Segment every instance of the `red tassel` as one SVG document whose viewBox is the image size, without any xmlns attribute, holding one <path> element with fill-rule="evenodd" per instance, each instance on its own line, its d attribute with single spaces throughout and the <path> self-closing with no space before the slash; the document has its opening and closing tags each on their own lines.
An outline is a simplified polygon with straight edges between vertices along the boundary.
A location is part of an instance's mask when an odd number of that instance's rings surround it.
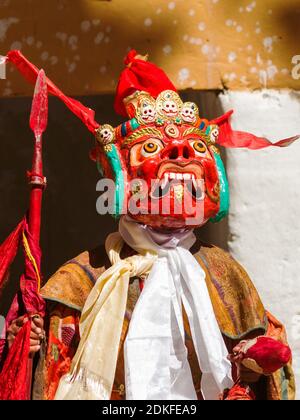
<svg viewBox="0 0 300 420">
<path fill-rule="evenodd" d="M 146 59 L 137 54 L 136 50 L 131 50 L 124 60 L 126 67 L 121 73 L 117 89 L 114 107 L 117 113 L 122 116 L 127 117 L 127 113 L 123 102 L 124 98 L 131 95 L 136 91 L 144 91 L 149 93 L 152 97 L 156 98 L 163 90 L 171 90 L 176 91 L 176 89 L 163 70 L 159 68 L 151 62 L 146 61 Z"/>
<path fill-rule="evenodd" d="M 30 348 L 30 342 L 31 322 L 29 319 L 23 326 L 16 337 L 10 349 L 4 364 L 0 377 L 0 400 L 24 400 L 28 398 L 26 382 L 27 374 L 27 366 Z"/>
</svg>

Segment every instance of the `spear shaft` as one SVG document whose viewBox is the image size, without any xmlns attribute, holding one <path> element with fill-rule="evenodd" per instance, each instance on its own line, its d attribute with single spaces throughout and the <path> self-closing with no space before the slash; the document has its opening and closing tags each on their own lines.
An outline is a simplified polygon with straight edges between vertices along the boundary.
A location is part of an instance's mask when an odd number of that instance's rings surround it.
<svg viewBox="0 0 300 420">
<path fill-rule="evenodd" d="M 46 185 L 45 179 L 43 175 L 42 148 L 42 136 L 38 135 L 36 138 L 32 168 L 29 178 L 29 182 L 31 186 L 30 200 L 29 207 L 29 221 L 28 223 L 29 231 L 37 243 L 39 243 L 40 237 L 41 218 L 42 200 L 43 191 Z"/>
<path fill-rule="evenodd" d="M 43 175 L 42 144 L 42 135 L 46 128 L 48 116 L 48 95 L 45 72 L 40 69 L 36 82 L 30 117 L 30 127 L 34 133 L 35 139 L 33 159 L 31 172 L 28 173 L 28 178 L 31 188 L 29 206 L 28 229 L 37 245 L 39 245 L 40 237 L 41 219 L 42 199 L 43 191 L 46 185 L 46 180 Z M 32 377 L 33 357 L 29 357 L 27 365 L 27 381 L 26 379 L 27 395 L 28 399 L 31 399 Z"/>
<path fill-rule="evenodd" d="M 31 187 L 29 206 L 28 228 L 30 233 L 38 245 L 40 240 L 41 217 L 42 203 L 42 199 L 43 191 L 45 187 L 46 183 L 43 174 L 42 149 L 42 135 L 35 136 L 35 142 L 33 160 L 31 173 L 29 175 L 29 183 Z M 27 378 L 26 382 L 27 392 L 27 399 L 31 400 L 32 380 L 33 360 L 33 356 L 30 356 L 28 360 L 27 367 Z"/>
</svg>

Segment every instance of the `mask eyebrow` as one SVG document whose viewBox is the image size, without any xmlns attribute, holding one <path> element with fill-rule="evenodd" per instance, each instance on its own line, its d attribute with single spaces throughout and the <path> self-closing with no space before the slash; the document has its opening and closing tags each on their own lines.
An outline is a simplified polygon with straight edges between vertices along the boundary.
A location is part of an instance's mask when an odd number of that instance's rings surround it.
<svg viewBox="0 0 300 420">
<path fill-rule="evenodd" d="M 137 140 L 141 137 L 147 135 L 155 137 L 160 139 L 163 140 L 163 134 L 157 129 L 153 127 L 147 127 L 145 128 L 139 129 L 137 130 L 126 138 L 123 142 L 122 144 L 122 148 L 126 147 L 128 145 L 133 142 Z"/>
<path fill-rule="evenodd" d="M 202 131 L 199 128 L 195 127 L 191 127 L 187 129 L 186 129 L 183 134 L 184 137 L 189 135 L 194 134 L 198 135 L 201 139 L 205 141 L 209 141 L 209 137 Z"/>
</svg>

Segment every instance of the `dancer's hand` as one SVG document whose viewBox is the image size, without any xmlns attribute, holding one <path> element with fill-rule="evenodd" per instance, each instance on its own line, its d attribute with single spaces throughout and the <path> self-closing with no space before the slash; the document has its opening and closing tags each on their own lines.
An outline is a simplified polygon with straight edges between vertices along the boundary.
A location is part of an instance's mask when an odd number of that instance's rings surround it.
<svg viewBox="0 0 300 420">
<path fill-rule="evenodd" d="M 40 350 L 41 341 L 45 338 L 45 332 L 43 329 L 44 323 L 42 317 L 38 316 L 33 316 L 32 318 L 30 338 L 30 355 L 34 354 Z M 7 338 L 9 349 L 13 343 L 15 338 L 24 324 L 28 321 L 28 317 L 21 316 L 12 322 L 7 330 Z"/>
<path fill-rule="evenodd" d="M 238 375 L 241 381 L 244 382 L 249 383 L 253 383 L 258 382 L 262 375 L 249 369 L 244 366 L 243 367 L 242 361 L 244 357 L 244 353 L 243 350 L 246 344 L 247 344 L 247 340 L 243 340 L 233 348 L 233 352 L 232 353 L 228 355 L 228 358 L 231 362 L 236 364 L 238 372 Z"/>
</svg>

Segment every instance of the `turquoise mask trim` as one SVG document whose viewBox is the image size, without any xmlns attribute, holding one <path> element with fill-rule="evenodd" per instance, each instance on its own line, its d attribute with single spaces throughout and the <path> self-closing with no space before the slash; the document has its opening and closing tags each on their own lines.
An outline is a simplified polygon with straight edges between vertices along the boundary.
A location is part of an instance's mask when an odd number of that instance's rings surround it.
<svg viewBox="0 0 300 420">
<path fill-rule="evenodd" d="M 219 178 L 220 186 L 220 208 L 218 213 L 215 217 L 210 219 L 211 222 L 215 223 L 220 221 L 221 220 L 228 214 L 229 210 L 230 200 L 229 187 L 227 178 L 223 162 L 220 155 L 218 153 L 214 153 L 214 157 L 216 164 Z"/>
<path fill-rule="evenodd" d="M 109 162 L 113 171 L 114 178 L 115 184 L 114 210 L 114 217 L 117 218 L 121 216 L 124 202 L 125 186 L 124 176 L 122 168 L 120 159 L 115 145 L 111 143 L 111 150 L 106 150 L 106 155 Z"/>
</svg>

